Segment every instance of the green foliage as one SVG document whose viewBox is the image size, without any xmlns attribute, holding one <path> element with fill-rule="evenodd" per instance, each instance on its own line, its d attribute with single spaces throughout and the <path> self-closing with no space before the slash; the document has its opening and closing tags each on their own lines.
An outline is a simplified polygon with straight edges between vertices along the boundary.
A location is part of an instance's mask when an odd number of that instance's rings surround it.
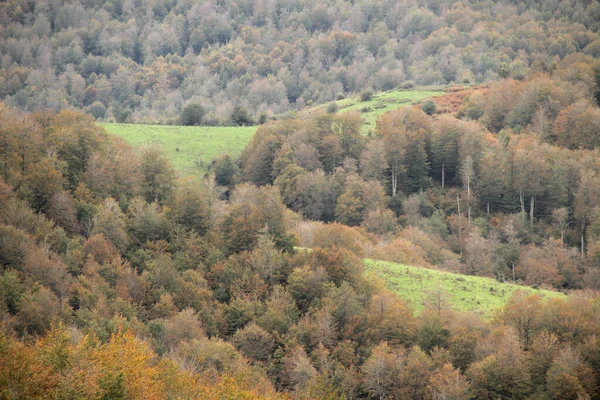
<svg viewBox="0 0 600 400">
<path fill-rule="evenodd" d="M 338 113 L 337 112 L 339 108 L 336 102 L 331 102 L 327 107 L 327 113 L 332 114 Z"/>
<path fill-rule="evenodd" d="M 197 126 L 202 124 L 205 112 L 202 106 L 198 104 L 188 104 L 183 110 L 181 116 L 181 124 L 185 126 Z"/>
<path fill-rule="evenodd" d="M 243 106 L 239 104 L 234 106 L 233 110 L 231 111 L 230 120 L 233 125 L 240 126 L 249 126 L 254 124 L 252 119 L 247 109 Z"/>
<path fill-rule="evenodd" d="M 437 112 L 437 108 L 436 104 L 432 101 L 430 100 L 428 100 L 424 102 L 422 106 L 422 110 L 428 115 L 432 115 L 436 113 Z"/>
<path fill-rule="evenodd" d="M 234 177 L 238 171 L 237 167 L 229 155 L 225 153 L 225 155 L 220 156 L 213 161 L 213 170 L 215 175 L 215 179 L 216 183 L 222 186 L 232 186 Z"/>
<path fill-rule="evenodd" d="M 142 194 L 147 202 L 163 202 L 170 198 L 173 191 L 176 172 L 171 165 L 162 148 L 158 145 L 147 145 L 142 148 L 140 160 L 141 178 L 141 184 Z"/>
</svg>

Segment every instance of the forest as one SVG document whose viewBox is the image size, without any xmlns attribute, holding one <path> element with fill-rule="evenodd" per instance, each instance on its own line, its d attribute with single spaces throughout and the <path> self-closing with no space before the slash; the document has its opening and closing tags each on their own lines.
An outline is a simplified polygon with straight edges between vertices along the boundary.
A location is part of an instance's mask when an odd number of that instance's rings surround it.
<svg viewBox="0 0 600 400">
<path fill-rule="evenodd" d="M 208 125 L 244 124 L 263 121 L 278 116 L 288 116 L 311 105 L 324 103 L 366 90 L 389 90 L 399 87 L 410 88 L 416 85 L 482 83 L 505 77 L 521 79 L 532 71 L 549 71 L 564 57 L 577 52 L 600 58 L 600 3 L 594 0 L 508 1 L 394 0 L 257 0 L 9 0 L 0 2 L 0 96 L 9 106 L 25 111 L 80 109 L 100 120 L 122 122 L 176 124 L 183 120 L 185 107 L 201 108 L 202 123 Z"/>
<path fill-rule="evenodd" d="M 445 400 L 498 399 L 563 400 L 600 399 L 600 4 L 596 1 L 495 1 L 404 0 L 398 1 L 212 0 L 9 0 L 0 3 L 0 399 L 368 399 Z M 133 146 L 100 125 L 110 122 L 228 126 L 222 130 L 257 130 L 240 155 L 220 154 L 207 162 L 201 174 L 190 176 L 171 162 L 164 147 L 154 141 Z M 414 89 L 437 96 L 403 103 L 386 103 L 367 126 L 365 107 L 380 91 Z M 453 282 L 476 309 L 459 307 L 442 285 L 408 284 L 434 275 Z M 474 280 L 497 304 L 487 309 L 467 289 Z M 357 99 L 351 110 L 340 107 L 351 95 Z M 505 299 L 494 293 L 511 285 Z M 143 135 L 144 124 L 129 127 Z M 419 291 L 418 296 L 402 296 L 403 291 Z"/>
<path fill-rule="evenodd" d="M 136 150 L 94 123 L 93 117 L 74 110 L 27 113 L 0 102 L 0 398 L 120 399 L 253 398 L 347 399 L 599 399 L 600 395 L 600 164 L 596 142 L 600 123 L 600 72 L 596 59 L 578 54 L 565 57 L 551 72 L 530 74 L 521 81 L 509 77 L 470 92 L 452 114 L 436 112 L 444 97 L 382 114 L 370 136 L 361 134 L 361 114 L 317 108 L 262 125 L 237 161 L 226 155 L 217 158 L 205 178 L 179 176 L 159 146 L 150 143 Z M 545 299 L 533 292 L 518 291 L 490 316 L 454 310 L 442 288 L 427 289 L 419 312 L 364 271 L 364 258 L 385 260 L 561 291 L 569 296 Z"/>
</svg>

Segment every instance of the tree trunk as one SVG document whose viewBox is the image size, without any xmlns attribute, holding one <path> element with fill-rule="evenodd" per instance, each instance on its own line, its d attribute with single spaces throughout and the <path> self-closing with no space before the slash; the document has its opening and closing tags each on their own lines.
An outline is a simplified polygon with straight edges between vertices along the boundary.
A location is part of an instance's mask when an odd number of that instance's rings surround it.
<svg viewBox="0 0 600 400">
<path fill-rule="evenodd" d="M 462 247 L 462 230 L 461 215 L 460 202 L 459 193 L 457 190 L 457 200 L 458 210 L 459 228 L 459 240 Z"/>
<path fill-rule="evenodd" d="M 446 187 L 445 186 L 445 163 L 442 163 L 442 188 Z"/>
<path fill-rule="evenodd" d="M 584 259 L 585 253 L 585 225 L 586 227 L 585 220 L 582 224 L 581 239 L 581 258 Z"/>
<path fill-rule="evenodd" d="M 520 198 L 521 210 L 522 214 L 525 214 L 525 210 L 524 197 L 522 190 L 520 190 L 519 193 Z"/>
<path fill-rule="evenodd" d="M 530 232 L 533 228 L 534 214 L 535 196 L 532 195 L 531 197 L 530 204 Z"/>
<path fill-rule="evenodd" d="M 487 215 L 491 214 L 490 213 L 490 204 L 488 200 L 487 205 Z"/>
<path fill-rule="evenodd" d="M 392 167 L 392 196 L 395 197 L 397 193 L 397 175 L 396 168 L 393 164 Z"/>
<path fill-rule="evenodd" d="M 517 282 L 516 281 L 515 274 L 515 266 L 513 261 L 512 263 L 512 267 L 513 283 Z"/>
<path fill-rule="evenodd" d="M 470 176 L 467 180 L 467 191 L 468 197 L 467 195 L 468 205 L 468 216 L 469 226 L 471 223 L 471 208 L 470 183 Z"/>
</svg>

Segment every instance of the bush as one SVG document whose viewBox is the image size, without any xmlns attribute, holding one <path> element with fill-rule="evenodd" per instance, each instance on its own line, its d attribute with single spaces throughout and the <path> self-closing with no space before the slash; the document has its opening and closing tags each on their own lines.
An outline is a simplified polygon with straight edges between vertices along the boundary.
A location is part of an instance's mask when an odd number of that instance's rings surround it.
<svg viewBox="0 0 600 400">
<path fill-rule="evenodd" d="M 327 107 L 327 113 L 329 114 L 333 114 L 337 113 L 338 109 L 338 106 L 336 102 L 331 102 Z"/>
<path fill-rule="evenodd" d="M 236 105 L 233 109 L 230 118 L 232 124 L 239 126 L 248 126 L 253 124 L 252 118 L 250 116 L 248 110 L 244 107 L 240 105 Z"/>
<path fill-rule="evenodd" d="M 409 80 L 404 82 L 403 82 L 401 86 L 400 85 L 401 89 L 410 89 L 414 88 L 415 84 L 415 82 L 411 80 Z"/>
<path fill-rule="evenodd" d="M 360 95 L 360 99 L 364 102 L 372 100 L 373 95 L 373 91 L 371 90 L 363 90 Z"/>
<path fill-rule="evenodd" d="M 94 117 L 96 119 L 103 119 L 106 113 L 106 108 L 105 106 L 102 102 L 98 101 L 94 101 L 96 102 L 92 103 L 88 110 Z"/>
<path fill-rule="evenodd" d="M 258 122 L 260 126 L 268 121 L 268 114 L 266 112 L 262 112 L 259 116 Z"/>
<path fill-rule="evenodd" d="M 181 121 L 182 125 L 189 126 L 197 126 L 202 124 L 203 119 L 205 112 L 202 106 L 198 104 L 190 104 L 184 108 L 181 117 Z"/>
<path fill-rule="evenodd" d="M 436 113 L 437 112 L 437 108 L 436 104 L 432 101 L 430 100 L 426 100 L 422 106 L 422 110 L 428 115 L 432 115 Z"/>
</svg>

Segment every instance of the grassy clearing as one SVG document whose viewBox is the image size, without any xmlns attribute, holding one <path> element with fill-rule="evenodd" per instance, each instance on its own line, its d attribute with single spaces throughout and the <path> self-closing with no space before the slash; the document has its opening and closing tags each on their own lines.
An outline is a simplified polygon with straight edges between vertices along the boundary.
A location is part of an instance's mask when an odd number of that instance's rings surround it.
<svg viewBox="0 0 600 400">
<path fill-rule="evenodd" d="M 220 155 L 227 154 L 233 157 L 237 157 L 245 147 L 256 131 L 256 127 L 195 127 L 173 126 L 129 124 L 101 124 L 109 133 L 120 136 L 130 144 L 135 147 L 147 142 L 158 142 L 163 145 L 169 158 L 173 165 L 181 174 L 201 176 L 206 172 L 211 161 Z"/>
<path fill-rule="evenodd" d="M 458 311 L 473 311 L 490 318 L 493 310 L 500 308 L 505 304 L 515 290 L 521 289 L 531 293 L 535 293 L 545 298 L 558 297 L 565 297 L 561 293 L 544 290 L 538 290 L 528 287 L 507 283 L 502 283 L 490 278 L 479 277 L 463 275 L 382 261 L 366 259 L 365 263 L 367 272 L 372 273 L 384 280 L 388 289 L 394 292 L 407 301 L 417 311 L 422 311 L 423 303 L 427 290 L 435 289 L 440 285 L 449 296 L 449 300 L 453 308 Z"/>
<path fill-rule="evenodd" d="M 365 133 L 376 128 L 376 118 L 388 111 L 394 110 L 404 105 L 410 105 L 427 98 L 439 96 L 446 93 L 440 90 L 395 90 L 391 91 L 374 93 L 371 100 L 365 101 L 361 101 L 360 96 L 351 97 L 336 102 L 340 112 L 349 111 L 360 111 L 364 121 L 363 128 Z"/>
<path fill-rule="evenodd" d="M 147 142 L 158 142 L 163 145 L 171 162 L 181 174 L 201 176 L 208 171 L 208 166 L 213 159 L 226 153 L 236 158 L 255 134 L 257 127 L 193 127 L 154 125 L 130 124 L 107 124 L 102 125 L 109 133 L 120 136 L 135 147 Z M 361 101 L 359 96 L 344 99 L 337 102 L 340 111 L 360 111 L 364 120 L 363 130 L 366 134 L 370 130 L 374 130 L 377 117 L 385 112 L 396 109 L 403 105 L 409 105 L 427 98 L 443 95 L 445 92 L 436 87 L 429 90 L 397 90 L 385 92 L 374 93 L 370 101 Z M 322 105 L 318 107 L 327 107 Z"/>
</svg>

